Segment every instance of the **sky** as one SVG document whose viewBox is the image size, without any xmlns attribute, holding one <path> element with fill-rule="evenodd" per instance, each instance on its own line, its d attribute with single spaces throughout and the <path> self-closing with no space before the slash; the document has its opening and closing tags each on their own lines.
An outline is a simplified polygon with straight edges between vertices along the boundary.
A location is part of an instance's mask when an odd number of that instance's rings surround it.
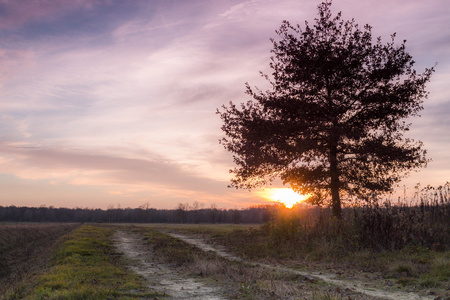
<svg viewBox="0 0 450 300">
<path fill-rule="evenodd" d="M 260 75 L 260 71 L 270 74 L 270 38 L 276 38 L 276 31 L 284 20 L 303 25 L 305 20 L 313 23 L 320 0 L 152 0 L 0 0 L 0 205 L 98 208 L 151 206 L 160 209 L 173 209 L 180 203 L 201 203 L 204 207 L 239 208 L 269 203 L 265 195 L 269 187 L 247 191 L 228 188 L 230 176 L 229 169 L 234 167 L 232 157 L 217 141 L 223 137 L 220 118 L 214 111 L 230 101 L 239 103 L 251 100 L 245 93 L 245 82 L 265 90 L 267 83 Z M 423 142 L 431 161 L 427 168 L 413 173 L 401 183 L 399 188 L 412 195 L 415 184 L 439 186 L 450 180 L 450 52 L 450 0 L 334 0 L 332 7 L 334 14 L 341 10 L 344 19 L 354 18 L 359 25 L 371 24 L 374 37 L 379 36 L 387 43 L 392 33 L 397 32 L 397 43 L 407 39 L 406 49 L 414 58 L 418 73 L 437 64 L 436 70 L 427 88 L 430 93 L 420 117 L 410 120 L 413 125 L 407 136 Z M 277 181 L 272 187 L 283 187 Z"/>
</svg>

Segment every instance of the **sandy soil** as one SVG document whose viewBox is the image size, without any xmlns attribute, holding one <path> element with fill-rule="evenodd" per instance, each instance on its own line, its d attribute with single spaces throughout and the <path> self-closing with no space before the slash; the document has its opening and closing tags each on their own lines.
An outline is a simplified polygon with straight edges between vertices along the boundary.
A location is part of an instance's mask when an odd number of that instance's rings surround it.
<svg viewBox="0 0 450 300">
<path fill-rule="evenodd" d="M 152 251 L 151 247 L 144 245 L 141 235 L 129 232 L 117 231 L 114 237 L 115 244 L 119 251 L 123 253 L 130 262 L 129 268 L 134 272 L 140 275 L 144 278 L 149 289 L 160 293 L 164 295 L 168 298 L 179 299 L 220 300 L 227 298 L 223 296 L 223 292 L 218 288 L 204 283 L 196 279 L 188 277 L 186 274 L 178 273 L 167 265 L 161 263 Z"/>
</svg>

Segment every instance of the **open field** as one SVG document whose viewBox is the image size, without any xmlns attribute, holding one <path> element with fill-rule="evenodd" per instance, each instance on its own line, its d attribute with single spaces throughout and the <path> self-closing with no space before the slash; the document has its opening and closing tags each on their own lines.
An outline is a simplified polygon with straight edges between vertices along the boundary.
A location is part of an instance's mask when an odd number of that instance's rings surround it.
<svg viewBox="0 0 450 300">
<path fill-rule="evenodd" d="M 113 225 L 101 224 L 81 225 L 70 224 L 63 226 L 30 224 L 26 225 L 1 225 L 3 264 L 8 266 L 2 277 L 2 299 L 331 299 L 450 299 L 450 251 L 446 250 L 436 250 L 423 247 L 406 247 L 400 250 L 384 250 L 356 249 L 352 251 L 343 248 L 335 249 L 326 240 L 321 247 L 300 247 L 294 243 L 276 244 L 266 225 L 221 225 L 119 224 Z M 23 255 L 21 251 L 26 248 L 47 249 Z M 23 232 L 35 232 L 28 235 Z"/>
<path fill-rule="evenodd" d="M 325 244 L 321 247 L 307 250 L 300 248 L 295 248 L 288 244 L 277 246 L 273 245 L 264 228 L 245 228 L 228 231 L 211 226 L 188 226 L 171 227 L 171 232 L 176 232 L 175 237 L 188 236 L 184 240 L 193 244 L 197 240 L 202 240 L 226 253 L 257 266 L 267 266 L 271 269 L 276 269 L 286 271 L 299 271 L 289 273 L 300 274 L 326 284 L 331 283 L 328 291 L 359 290 L 358 285 L 369 292 L 377 290 L 386 294 L 379 293 L 381 299 L 446 299 L 450 297 L 450 251 L 434 251 L 419 247 L 408 247 L 399 251 L 383 251 L 379 252 L 366 250 L 350 251 L 332 249 L 329 244 Z M 358 295 L 351 295 L 352 299 L 357 299 Z M 365 295 L 362 299 L 367 299 Z"/>
</svg>

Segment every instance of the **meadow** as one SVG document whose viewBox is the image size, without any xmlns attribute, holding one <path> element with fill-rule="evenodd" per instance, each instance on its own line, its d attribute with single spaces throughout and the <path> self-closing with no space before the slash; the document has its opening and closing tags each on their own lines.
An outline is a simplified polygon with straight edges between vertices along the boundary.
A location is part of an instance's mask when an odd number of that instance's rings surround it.
<svg viewBox="0 0 450 300">
<path fill-rule="evenodd" d="M 315 208 L 299 205 L 290 210 L 280 206 L 273 206 L 270 221 L 263 224 L 107 224 L 0 224 L 0 299 L 170 299 L 170 292 L 160 290 L 134 271 L 137 264 L 117 249 L 117 233 L 122 232 L 124 236 L 135 236 L 142 256 L 175 274 L 191 278 L 218 289 L 217 299 L 450 299 L 450 211 L 449 184 L 441 187 L 421 189 L 411 201 L 361 203 L 345 207 L 343 220 L 334 219 L 327 208 Z"/>
</svg>

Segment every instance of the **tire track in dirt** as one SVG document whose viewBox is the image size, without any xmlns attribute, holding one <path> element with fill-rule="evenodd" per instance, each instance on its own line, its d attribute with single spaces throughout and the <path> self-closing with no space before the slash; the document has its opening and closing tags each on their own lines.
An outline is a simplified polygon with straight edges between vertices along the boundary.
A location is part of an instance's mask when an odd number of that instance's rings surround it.
<svg viewBox="0 0 450 300">
<path fill-rule="evenodd" d="M 374 286 L 371 286 L 366 282 L 355 280 L 342 279 L 336 278 L 336 274 L 328 274 L 324 272 L 314 272 L 302 271 L 290 268 L 279 266 L 247 261 L 235 256 L 230 253 L 226 252 L 224 248 L 220 248 L 206 243 L 203 239 L 195 238 L 180 234 L 165 232 L 164 233 L 193 245 L 205 251 L 211 251 L 226 259 L 234 261 L 240 261 L 253 266 L 263 267 L 269 269 L 300 275 L 310 279 L 320 280 L 337 286 L 344 290 L 349 289 L 353 291 L 379 299 L 400 300 L 433 300 L 434 298 L 427 296 L 418 295 L 417 293 L 410 292 L 382 290 Z"/>
<path fill-rule="evenodd" d="M 160 263 L 155 256 L 151 248 L 144 245 L 141 235 L 134 233 L 122 231 L 116 231 L 113 239 L 117 249 L 125 255 L 132 263 L 128 266 L 133 272 L 144 277 L 148 288 L 153 291 L 178 299 L 220 300 L 225 299 L 219 289 L 214 287 L 208 286 L 201 282 L 170 269 L 167 265 Z"/>
</svg>

